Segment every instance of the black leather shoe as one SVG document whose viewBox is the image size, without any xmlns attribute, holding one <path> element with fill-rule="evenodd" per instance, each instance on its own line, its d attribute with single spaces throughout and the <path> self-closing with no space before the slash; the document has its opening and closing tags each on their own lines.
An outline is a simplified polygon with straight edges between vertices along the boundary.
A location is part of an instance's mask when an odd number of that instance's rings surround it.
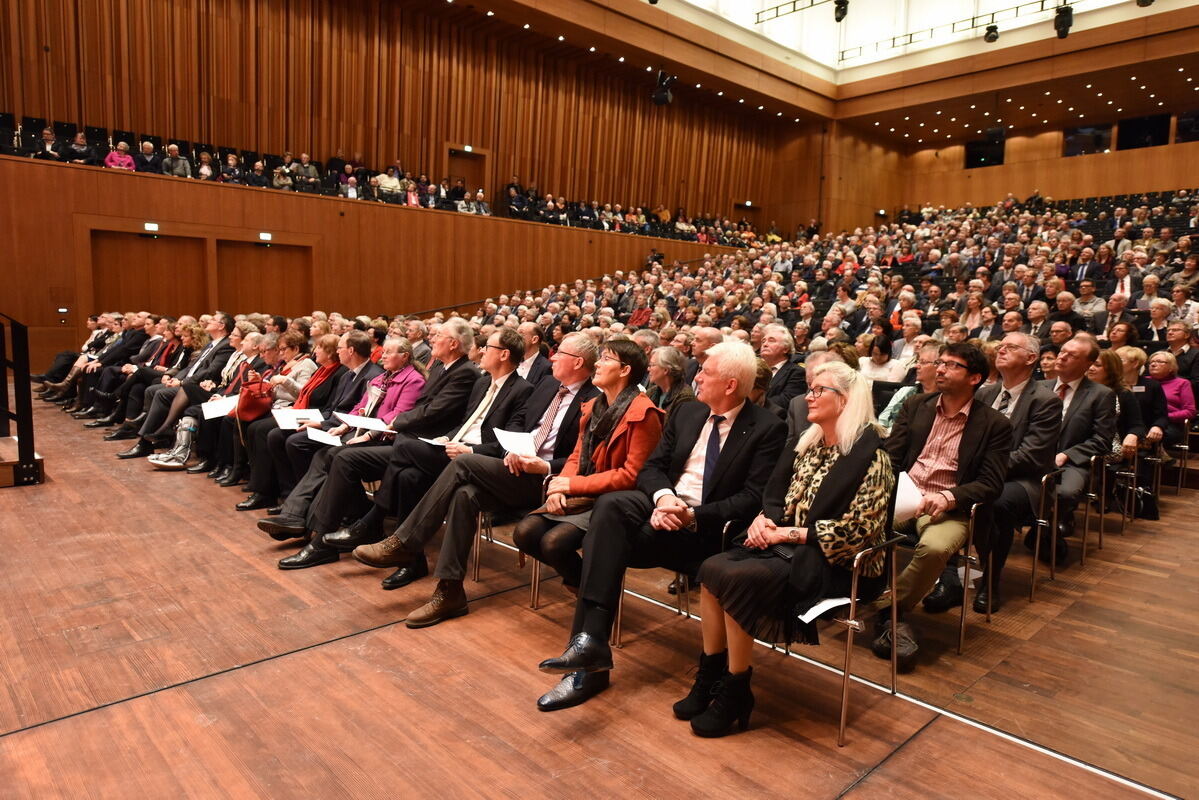
<svg viewBox="0 0 1199 800">
<path fill-rule="evenodd" d="M 975 595 L 972 604 L 973 610 L 977 613 L 983 614 L 987 613 L 988 590 L 984 581 Z M 990 594 L 990 609 L 991 613 L 997 612 L 1000 608 L 1002 604 L 999 588 L 997 582 L 993 590 Z"/>
<path fill-rule="evenodd" d="M 154 448 L 148 440 L 139 438 L 135 444 L 129 449 L 116 454 L 116 457 L 122 459 L 143 458 L 149 456 L 154 452 Z"/>
<path fill-rule="evenodd" d="M 143 411 L 135 417 L 129 420 L 130 425 L 139 426 L 144 422 L 148 415 L 148 411 Z"/>
<path fill-rule="evenodd" d="M 97 389 L 98 390 L 94 390 L 94 395 L 97 399 L 108 403 L 116 399 L 116 395 L 111 392 L 102 391 Z"/>
<path fill-rule="evenodd" d="M 925 610 L 931 613 L 941 613 L 961 605 L 963 601 L 963 588 L 959 585 L 950 585 L 943 581 L 938 581 L 936 587 L 923 599 L 922 603 Z"/>
<path fill-rule="evenodd" d="M 429 572 L 426 557 L 422 554 L 419 558 L 415 558 L 410 564 L 397 569 L 390 575 L 382 580 L 381 585 L 384 590 L 392 590 L 400 588 L 427 576 Z"/>
<path fill-rule="evenodd" d="M 240 511 L 247 511 L 263 509 L 270 507 L 274 499 L 266 495 L 256 492 L 251 494 L 244 500 L 236 504 L 236 509 Z"/>
<path fill-rule="evenodd" d="M 245 471 L 240 467 L 231 467 L 228 473 L 224 477 L 217 481 L 218 485 L 224 487 L 230 487 L 238 485 L 246 479 Z"/>
<path fill-rule="evenodd" d="M 204 459 L 189 467 L 185 470 L 189 474 L 198 474 L 210 472 L 214 466 L 213 459 L 209 458 L 210 459 Z"/>
<path fill-rule="evenodd" d="M 556 686 L 538 699 L 537 706 L 540 711 L 546 712 L 559 710 L 579 705 L 608 688 L 610 684 L 610 675 L 609 671 L 590 672 L 577 671 L 564 676 Z"/>
<path fill-rule="evenodd" d="M 115 431 L 104 436 L 104 441 L 116 441 L 129 440 L 138 438 L 138 434 L 136 428 L 131 428 L 122 426 Z"/>
<path fill-rule="evenodd" d="M 255 492 L 249 485 L 247 481 L 247 484 L 242 487 L 241 491 L 246 494 L 251 494 Z"/>
<path fill-rule="evenodd" d="M 351 525 L 323 535 L 322 540 L 324 544 L 341 552 L 350 552 L 359 545 L 376 543 L 387 537 L 379 525 L 364 525 L 360 520 Z"/>
<path fill-rule="evenodd" d="M 95 419 L 99 417 L 99 411 L 94 405 L 72 413 L 72 417 L 76 419 Z"/>
<path fill-rule="evenodd" d="M 285 570 L 302 569 L 338 561 L 340 556 L 338 552 L 310 541 L 298 553 L 281 559 L 278 563 L 278 567 Z"/>
<path fill-rule="evenodd" d="M 271 507 L 267 509 L 267 514 L 270 516 L 277 516 L 282 514 L 283 510 L 282 505 L 271 506 Z"/>
<path fill-rule="evenodd" d="M 208 473 L 208 477 L 218 483 L 218 484 L 229 476 L 232 468 L 228 465 L 218 465 L 213 470 Z"/>
<path fill-rule="evenodd" d="M 110 417 L 104 417 L 87 422 L 83 427 L 91 429 L 110 427 L 117 424 L 118 421 Z"/>
<path fill-rule="evenodd" d="M 575 635 L 562 655 L 556 658 L 546 659 L 539 664 L 539 670 L 549 674 L 565 674 L 577 671 L 594 672 L 612 670 L 612 657 L 611 650 L 606 640 L 602 641 L 584 632 Z"/>
<path fill-rule="evenodd" d="M 264 518 L 258 520 L 257 527 L 275 539 L 281 541 L 303 537 L 307 531 L 305 521 L 295 517 L 281 516 L 276 519 Z"/>
</svg>

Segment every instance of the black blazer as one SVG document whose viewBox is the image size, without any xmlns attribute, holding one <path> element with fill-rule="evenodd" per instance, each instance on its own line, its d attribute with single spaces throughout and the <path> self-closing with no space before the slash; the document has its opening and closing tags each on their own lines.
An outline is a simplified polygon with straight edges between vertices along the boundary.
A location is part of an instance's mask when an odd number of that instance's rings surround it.
<svg viewBox="0 0 1199 800">
<path fill-rule="evenodd" d="M 1030 506 L 1036 510 L 1040 489 L 1039 482 L 1042 476 L 1053 469 L 1062 418 L 1062 404 L 1060 398 L 1049 388 L 1030 378 L 1030 382 L 1017 400 L 1009 418 L 1012 429 L 1013 448 L 1010 452 L 1006 480 L 1020 483 L 1028 495 Z M 988 406 L 992 405 L 1002 390 L 1002 383 L 996 383 L 979 389 L 976 395 L 977 400 Z"/>
<path fill-rule="evenodd" d="M 718 460 L 708 500 L 694 509 L 698 533 L 707 536 L 720 537 L 727 521 L 733 523 L 730 534 L 743 529 L 761 510 L 762 492 L 780 454 L 785 434 L 784 423 L 767 409 L 747 402 L 735 420 Z M 638 488 L 650 497 L 663 488 L 672 490 L 683 473 L 686 463 L 711 412 L 708 406 L 698 401 L 684 404 L 668 417 L 662 437 L 638 476 Z"/>
<path fill-rule="evenodd" d="M 784 363 L 772 378 L 765 396 L 765 407 L 781 419 L 785 419 L 791 400 L 806 392 L 806 374 L 803 366 L 789 361 Z"/>
<path fill-rule="evenodd" d="M 396 431 L 403 431 L 419 437 L 429 438 L 444 435 L 462 422 L 467 412 L 467 404 L 476 381 L 481 374 L 477 366 L 465 358 L 459 358 L 447 368 L 440 362 L 435 363 L 413 408 L 396 416 L 391 423 L 391 428 Z"/>
<path fill-rule="evenodd" d="M 136 172 L 148 172 L 158 174 L 162 174 L 162 157 L 156 151 L 147 158 L 143 153 L 139 152 L 133 156 Z"/>
<path fill-rule="evenodd" d="M 689 386 L 693 385 L 696 376 L 700 368 L 699 362 L 694 358 L 688 358 L 684 370 L 683 379 L 685 384 Z"/>
<path fill-rule="evenodd" d="M 573 451 L 578 440 L 581 405 L 600 394 L 599 390 L 587 379 L 575 395 L 567 409 L 556 435 L 550 466 L 551 474 L 559 473 Z M 551 376 L 533 386 L 525 405 L 524 424 L 519 430 L 526 432 L 536 432 L 540 426 L 542 418 L 549 408 L 561 384 Z M 498 442 L 490 441 L 473 447 L 475 453 L 502 458 L 505 452 Z"/>
<path fill-rule="evenodd" d="M 496 443 L 494 428 L 508 430 L 524 430 L 527 400 L 534 387 L 514 372 L 509 376 L 496 395 L 481 424 L 481 445 Z M 466 419 L 483 401 L 492 381 L 491 376 L 484 372 L 476 380 L 462 416 L 448 432 L 450 434 L 456 433 Z"/>
<path fill-rule="evenodd" d="M 1006 477 L 1012 443 L 1012 427 L 1006 417 L 983 403 L 976 397 L 972 402 L 967 423 L 960 440 L 957 485 L 949 490 L 955 500 L 955 511 L 967 515 L 974 503 L 992 503 L 1000 494 Z M 913 395 L 903 405 L 885 443 L 896 473 L 910 470 L 924 448 L 934 422 L 939 392 Z M 986 530 L 990 526 L 980 519 L 975 531 Z"/>
<path fill-rule="evenodd" d="M 150 336 L 143 330 L 128 330 L 119 341 L 96 359 L 104 366 L 120 365 L 126 363 L 137 354 Z"/>
<path fill-rule="evenodd" d="M 336 388 L 332 392 L 327 410 L 323 408 L 325 419 L 321 426 L 328 428 L 340 426 L 343 422 L 334 416 L 334 412 L 349 413 L 363 396 L 370 381 L 384 371 L 377 363 L 367 361 L 356 375 L 348 368 L 339 377 Z"/>
<path fill-rule="evenodd" d="M 1140 407 L 1142 421 L 1146 431 L 1153 426 L 1164 432 L 1169 424 L 1167 400 L 1159 382 L 1146 376 L 1142 376 L 1131 390 Z"/>
<path fill-rule="evenodd" d="M 332 375 L 314 389 L 309 397 L 308 408 L 321 410 L 322 415 L 326 418 L 332 417 L 334 408 L 333 401 L 335 397 L 335 390 L 340 384 L 344 374 L 348 371 L 344 365 L 338 364 Z"/>
<path fill-rule="evenodd" d="M 217 384 L 221 382 L 221 373 L 229 359 L 234 354 L 234 350 L 227 336 L 204 355 L 204 347 L 197 351 L 196 358 L 200 366 L 188 379 L 198 384 L 205 380 L 210 380 Z M 192 367 L 190 363 L 186 369 L 181 370 L 181 374 L 186 374 Z"/>
<path fill-rule="evenodd" d="M 548 377 L 552 378 L 552 364 L 544 355 L 538 354 L 531 365 L 527 376 L 524 380 L 534 386 L 538 385 L 542 380 Z"/>
</svg>

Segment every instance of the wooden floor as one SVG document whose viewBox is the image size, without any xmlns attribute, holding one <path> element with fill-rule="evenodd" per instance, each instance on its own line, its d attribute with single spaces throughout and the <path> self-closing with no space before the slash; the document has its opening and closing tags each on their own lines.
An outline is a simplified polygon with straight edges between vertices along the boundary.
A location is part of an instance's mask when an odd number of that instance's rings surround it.
<svg viewBox="0 0 1199 800">
<path fill-rule="evenodd" d="M 381 573 L 350 561 L 298 572 L 279 572 L 274 560 L 289 551 L 256 531 L 251 515 L 232 509 L 242 495 L 199 477 L 155 472 L 146 463 L 113 459 L 118 447 L 39 402 L 36 433 L 50 479 L 43 486 L 0 490 L 0 532 L 6 544 L 0 592 L 0 797 L 597 796 L 707 796 L 737 792 L 810 797 L 1132 797 L 1136 790 L 937 712 L 864 686 L 854 687 L 848 747 L 835 747 L 840 677 L 763 647 L 754 668 L 757 705 L 750 732 L 717 741 L 699 740 L 670 715 L 669 704 L 686 692 L 698 643 L 698 625 L 646 601 L 628 599 L 612 689 L 580 708 L 543 715 L 533 703 L 554 681 L 536 671 L 536 662 L 561 651 L 572 608 L 557 580 L 546 581 L 541 610 L 528 609 L 528 574 L 503 547 L 486 546 L 481 583 L 468 585 L 473 611 L 462 619 L 414 632 L 397 623 L 433 589 L 429 580 L 389 594 L 377 588 Z M 1191 630 L 1199 605 L 1199 543 L 1189 495 L 1167 498 L 1163 523 L 1142 523 L 1045 587 L 1034 605 L 1013 598 L 989 627 L 975 614 L 965 656 L 951 650 L 954 615 L 915 618 L 925 653 L 917 672 L 901 677 L 901 692 L 1173 795 L 1199 793 L 1199 710 L 1194 687 L 1199 644 Z M 650 570 L 632 574 L 629 587 L 664 600 L 669 575 Z M 844 640 L 830 627 L 821 646 L 801 653 L 834 664 Z M 1025 588 L 1027 560 L 1020 554 L 1011 561 L 1009 595 Z M 862 648 L 854 671 L 881 680 L 885 667 Z"/>
</svg>

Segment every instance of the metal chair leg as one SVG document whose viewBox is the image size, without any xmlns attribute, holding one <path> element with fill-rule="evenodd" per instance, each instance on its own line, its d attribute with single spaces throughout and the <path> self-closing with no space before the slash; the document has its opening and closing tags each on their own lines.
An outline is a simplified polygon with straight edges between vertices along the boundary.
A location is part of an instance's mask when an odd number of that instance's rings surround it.
<svg viewBox="0 0 1199 800">
<path fill-rule="evenodd" d="M 541 576 L 541 562 L 533 558 L 532 574 L 530 596 L 530 607 L 534 610 L 539 609 L 539 603 Z"/>
<path fill-rule="evenodd" d="M 483 530 L 483 516 L 481 512 L 478 516 L 476 532 L 476 538 L 472 556 L 472 564 L 471 573 L 472 581 L 479 582 L 480 569 L 481 551 L 484 539 Z"/>
<path fill-rule="evenodd" d="M 623 612 L 626 578 L 622 577 L 621 587 L 619 595 L 618 604 L 610 638 L 610 646 L 617 648 L 622 648 L 621 637 L 621 628 Z"/>
</svg>

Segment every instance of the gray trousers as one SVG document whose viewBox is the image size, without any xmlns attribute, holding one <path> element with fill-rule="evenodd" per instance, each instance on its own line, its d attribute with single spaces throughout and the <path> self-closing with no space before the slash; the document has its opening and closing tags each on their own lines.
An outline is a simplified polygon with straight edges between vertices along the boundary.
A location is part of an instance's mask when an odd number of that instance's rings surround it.
<svg viewBox="0 0 1199 800">
<path fill-rule="evenodd" d="M 436 578 L 461 581 L 465 578 L 467 561 L 477 533 L 477 516 L 480 511 L 531 510 L 542 503 L 541 489 L 544 475 L 512 475 L 501 459 L 489 456 L 467 454 L 452 460 L 395 533 L 407 551 L 414 553 L 423 552 L 424 545 L 435 536 L 444 521 L 446 526 L 444 539 L 433 574 Z"/>
</svg>

